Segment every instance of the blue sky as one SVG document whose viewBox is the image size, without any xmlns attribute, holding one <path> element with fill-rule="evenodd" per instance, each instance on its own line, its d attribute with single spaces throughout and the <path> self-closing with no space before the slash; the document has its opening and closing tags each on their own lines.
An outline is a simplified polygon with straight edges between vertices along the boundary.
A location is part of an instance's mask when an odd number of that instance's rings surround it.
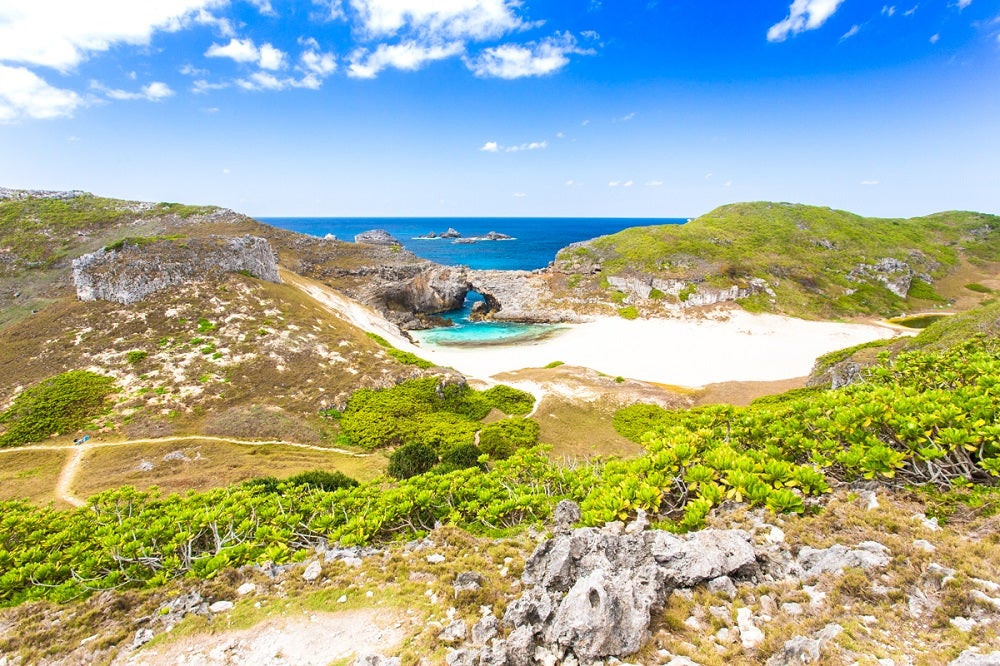
<svg viewBox="0 0 1000 666">
<path fill-rule="evenodd" d="M 857 0 L 536 0 L 13 0 L 0 0 L 0 186 L 85 190 L 115 198 L 221 204 L 253 215 L 378 216 L 693 216 L 733 201 L 776 200 L 831 206 L 870 215 L 909 216 L 956 208 L 1000 213 L 1000 0 L 910 0 L 895 4 Z"/>
</svg>

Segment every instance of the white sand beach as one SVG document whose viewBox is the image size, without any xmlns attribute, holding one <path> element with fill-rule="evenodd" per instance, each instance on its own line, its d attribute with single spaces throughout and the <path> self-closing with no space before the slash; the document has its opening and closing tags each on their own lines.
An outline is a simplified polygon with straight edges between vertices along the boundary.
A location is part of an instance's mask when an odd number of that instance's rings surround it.
<svg viewBox="0 0 1000 666">
<path fill-rule="evenodd" d="M 809 321 L 779 315 L 753 314 L 738 310 L 718 311 L 707 317 L 633 320 L 610 316 L 590 322 L 565 326 L 561 331 L 538 340 L 506 345 L 452 347 L 412 343 L 376 312 L 315 281 L 286 274 L 282 276 L 356 326 L 384 337 L 398 348 L 416 354 L 436 364 L 454 368 L 468 377 L 488 381 L 495 375 L 526 368 L 541 367 L 555 361 L 591 368 L 608 375 L 687 387 L 698 387 L 725 381 L 772 381 L 807 376 L 818 355 L 877 339 L 913 334 L 891 326 Z"/>
<path fill-rule="evenodd" d="M 659 383 L 691 387 L 726 381 L 770 381 L 804 376 L 809 373 L 816 358 L 828 352 L 870 341 L 900 335 L 899 331 L 876 325 L 817 322 L 776 315 L 757 315 L 739 311 L 731 311 L 718 318 L 626 320 L 614 316 L 568 327 L 563 331 L 537 341 L 499 346 L 461 347 L 399 345 L 437 364 L 453 367 L 468 376 L 485 379 L 502 372 L 542 366 L 555 361 L 592 368 L 602 373 Z"/>
</svg>

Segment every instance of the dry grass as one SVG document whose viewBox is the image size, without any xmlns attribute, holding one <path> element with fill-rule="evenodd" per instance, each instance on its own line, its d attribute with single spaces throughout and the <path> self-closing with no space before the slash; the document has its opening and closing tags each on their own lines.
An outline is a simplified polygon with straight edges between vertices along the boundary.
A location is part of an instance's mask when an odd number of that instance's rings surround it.
<svg viewBox="0 0 1000 666">
<path fill-rule="evenodd" d="M 271 476 L 282 478 L 304 471 L 319 469 L 341 472 L 360 481 L 373 479 L 384 472 L 388 460 L 379 455 L 360 458 L 341 454 L 277 445 L 255 445 L 233 444 L 192 439 L 188 441 L 103 447 L 87 452 L 72 490 L 78 497 L 88 497 L 99 492 L 124 485 L 131 485 L 143 489 L 156 485 L 165 493 L 203 490 L 224 486 L 257 477 Z M 178 452 L 189 459 L 164 460 L 165 456 Z M 140 471 L 139 467 L 144 462 L 153 464 L 152 471 Z"/>
<path fill-rule="evenodd" d="M 8 450 L 0 452 L 0 500 L 24 499 L 39 504 L 54 502 L 59 506 L 63 504 L 57 500 L 54 490 L 61 470 L 67 460 L 70 449 L 64 451 L 50 450 Z"/>
<path fill-rule="evenodd" d="M 554 459 L 578 459 L 599 456 L 612 456 L 627 457 L 639 455 L 642 451 L 642 447 L 616 433 L 611 422 L 613 409 L 580 403 L 557 397 L 548 396 L 543 399 L 534 416 L 540 425 L 540 441 L 554 446 L 550 454 Z"/>
</svg>

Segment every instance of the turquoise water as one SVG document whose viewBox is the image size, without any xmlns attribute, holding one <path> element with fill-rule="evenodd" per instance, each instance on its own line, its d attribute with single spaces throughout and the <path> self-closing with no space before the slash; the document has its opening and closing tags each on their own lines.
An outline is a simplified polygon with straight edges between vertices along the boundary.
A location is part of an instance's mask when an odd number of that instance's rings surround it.
<svg viewBox="0 0 1000 666">
<path fill-rule="evenodd" d="M 560 330 L 564 330 L 566 326 L 542 324 L 527 324 L 508 322 L 470 321 L 469 315 L 475 302 L 482 301 L 481 295 L 471 292 L 467 298 L 463 309 L 444 314 L 443 317 L 453 322 L 452 326 L 438 328 L 421 331 L 411 331 L 411 334 L 418 342 L 441 346 L 458 347 L 475 347 L 518 344 L 557 334 Z"/>
<path fill-rule="evenodd" d="M 570 244 L 617 232 L 629 227 L 685 223 L 687 218 L 359 218 L 316 218 L 285 217 L 260 219 L 275 226 L 320 237 L 331 234 L 342 240 L 352 241 L 355 235 L 371 229 L 384 229 L 401 242 L 404 247 L 418 256 L 445 265 L 464 265 L 474 269 L 533 270 L 546 267 L 555 257 L 558 251 Z M 415 339 L 428 344 L 446 346 L 477 346 L 521 343 L 559 332 L 559 326 L 497 322 L 473 322 L 467 318 L 479 294 L 471 294 L 463 309 L 444 315 L 454 322 L 454 326 L 414 332 Z M 457 243 L 450 239 L 419 239 L 430 232 L 440 234 L 452 227 L 465 238 L 481 236 L 493 231 L 515 237 L 511 240 Z"/>
</svg>

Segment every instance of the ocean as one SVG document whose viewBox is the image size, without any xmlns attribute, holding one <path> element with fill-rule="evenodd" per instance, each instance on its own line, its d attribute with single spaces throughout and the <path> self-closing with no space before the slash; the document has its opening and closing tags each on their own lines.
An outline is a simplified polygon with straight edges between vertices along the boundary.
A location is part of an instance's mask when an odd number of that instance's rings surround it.
<svg viewBox="0 0 1000 666">
<path fill-rule="evenodd" d="M 384 229 L 417 256 L 445 265 L 463 265 L 474 269 L 533 270 L 546 267 L 561 249 L 572 243 L 614 233 L 629 227 L 686 223 L 685 218 L 329 218 L 274 217 L 259 219 L 274 226 L 320 237 L 331 234 L 341 240 L 353 241 L 355 235 L 374 229 Z M 453 326 L 412 332 L 420 343 L 444 346 L 471 346 L 516 344 L 552 333 L 557 327 L 547 325 L 469 321 L 468 316 L 475 301 L 482 298 L 473 292 L 469 294 L 463 309 L 443 315 L 453 322 Z M 438 236 L 451 227 L 465 238 L 486 236 L 491 231 L 511 236 L 511 240 L 482 240 L 471 243 L 464 243 L 438 237 L 433 239 L 419 238 L 432 232 Z"/>
<path fill-rule="evenodd" d="M 371 218 L 332 218 L 271 217 L 259 219 L 273 226 L 321 237 L 331 233 L 340 240 L 353 241 L 355 235 L 371 229 L 384 229 L 401 242 L 404 247 L 420 257 L 445 265 L 464 265 L 475 269 L 532 270 L 548 266 L 559 250 L 571 243 L 617 232 L 627 227 L 683 223 L 688 220 L 681 218 Z M 456 243 L 450 239 L 421 239 L 417 237 L 433 232 L 439 235 L 452 227 L 465 238 L 485 235 L 491 231 L 511 236 L 516 240 L 482 241 L 471 243 Z"/>
</svg>

